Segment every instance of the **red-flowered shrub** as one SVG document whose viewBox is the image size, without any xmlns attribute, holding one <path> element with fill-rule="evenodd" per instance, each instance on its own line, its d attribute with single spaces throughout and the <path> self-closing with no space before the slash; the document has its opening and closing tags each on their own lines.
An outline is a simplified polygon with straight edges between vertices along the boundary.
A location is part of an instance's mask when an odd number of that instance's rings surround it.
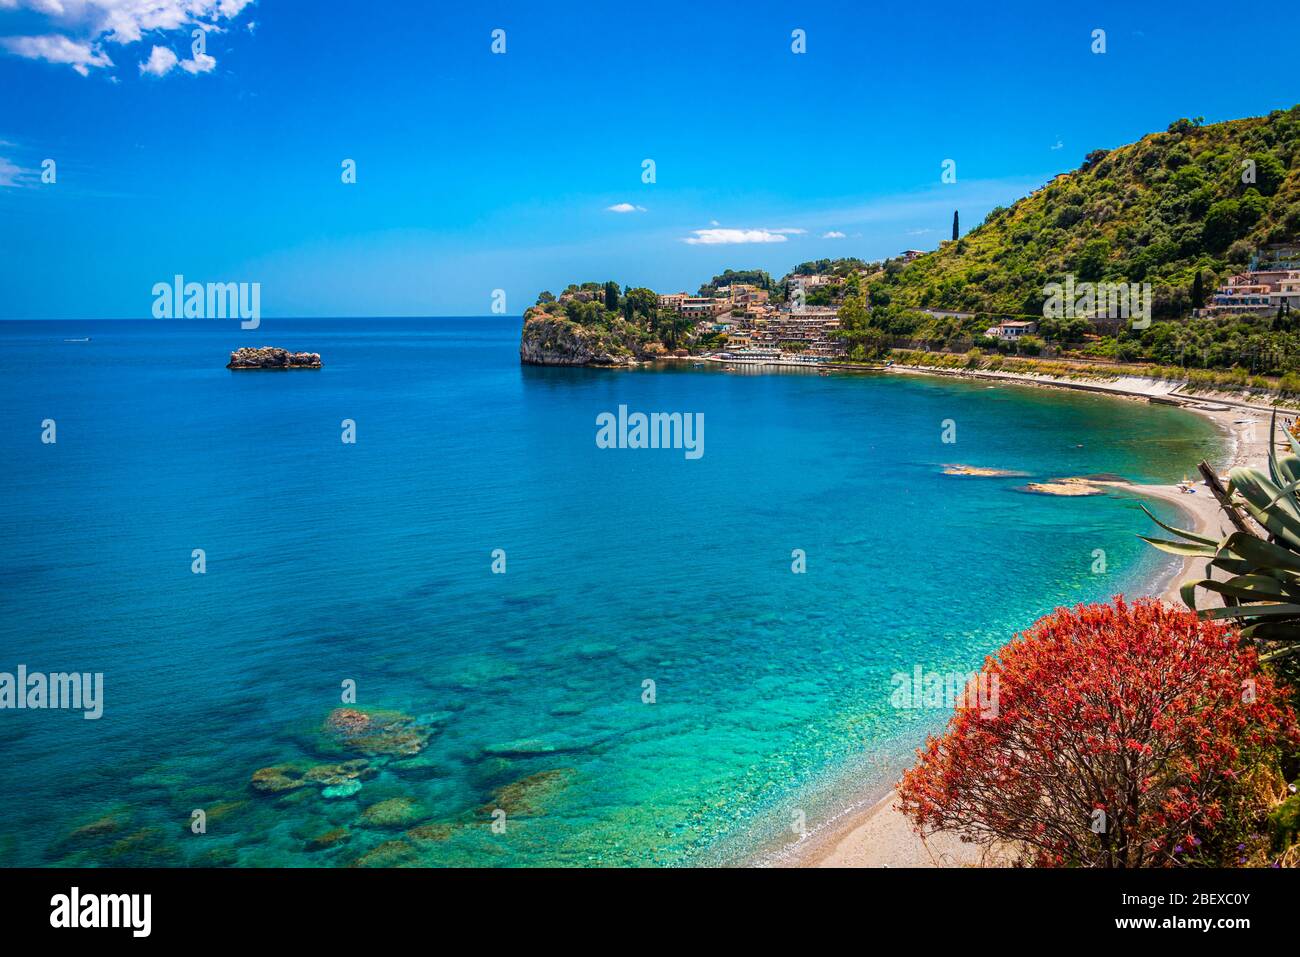
<svg viewBox="0 0 1300 957">
<path fill-rule="evenodd" d="M 999 700 L 993 714 L 973 709 L 957 710 L 943 736 L 931 737 L 898 787 L 902 807 L 920 833 L 955 830 L 978 842 L 1013 846 L 1023 863 L 1045 866 L 1170 866 L 1237 862 L 1263 809 L 1257 801 L 1259 775 L 1276 777 L 1277 755 L 1300 740 L 1294 714 L 1272 679 L 1260 670 L 1254 648 L 1241 648 L 1232 629 L 1146 598 L 1131 605 L 1116 597 L 1115 603 L 1056 610 L 985 662 L 984 671 L 996 675 Z"/>
</svg>

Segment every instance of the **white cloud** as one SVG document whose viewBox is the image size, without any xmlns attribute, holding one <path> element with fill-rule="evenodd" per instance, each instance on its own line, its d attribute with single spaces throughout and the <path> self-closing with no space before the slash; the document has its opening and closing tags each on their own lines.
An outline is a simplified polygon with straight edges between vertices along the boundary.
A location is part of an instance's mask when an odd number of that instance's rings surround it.
<svg viewBox="0 0 1300 957">
<path fill-rule="evenodd" d="M 637 212 L 646 212 L 645 207 L 623 202 L 606 207 L 606 211 L 622 214 Z"/>
<path fill-rule="evenodd" d="M 46 17 L 53 32 L 42 35 L 0 38 L 0 46 L 21 57 L 68 65 L 85 77 L 91 68 L 111 67 L 114 63 L 103 49 L 104 44 L 126 45 L 138 42 L 148 33 L 182 31 L 187 35 L 196 27 L 207 33 L 222 33 L 221 20 L 234 20 L 252 0 L 0 0 L 0 8 L 25 8 Z M 177 65 L 192 74 L 212 72 L 217 62 L 205 52 Z M 159 46 L 154 46 L 148 61 L 140 70 L 161 77 L 176 65 L 164 66 L 164 59 L 154 59 Z"/>
<path fill-rule="evenodd" d="M 823 234 L 821 238 L 826 239 L 841 239 L 846 238 L 846 233 L 836 230 L 832 230 Z"/>
<path fill-rule="evenodd" d="M 728 244 L 765 243 L 786 242 L 789 234 L 802 234 L 806 230 L 789 228 L 777 229 L 746 229 L 724 228 L 693 229 L 693 236 L 682 239 L 685 243 L 703 245 Z"/>
<path fill-rule="evenodd" d="M 0 156 L 0 187 L 13 187 L 21 185 L 16 178 L 25 171 L 6 158 Z"/>
<path fill-rule="evenodd" d="M 148 74 L 161 77 L 171 71 L 177 65 L 178 60 L 174 52 L 163 46 L 154 46 L 147 61 L 139 63 L 139 69 L 142 74 Z"/>
<path fill-rule="evenodd" d="M 1054 151 L 1063 148 L 1063 143 L 1059 137 L 1056 142 L 1049 148 Z"/>
<path fill-rule="evenodd" d="M 179 67 L 193 75 L 201 73 L 211 72 L 216 66 L 216 59 L 204 53 L 196 53 L 193 59 L 179 61 Z"/>
<path fill-rule="evenodd" d="M 27 59 L 42 59 L 52 63 L 69 65 L 82 76 L 87 76 L 91 67 L 97 68 L 114 65 L 108 55 L 99 49 L 99 45 L 86 42 L 77 42 L 57 34 L 0 38 L 0 45 L 10 52 Z"/>
</svg>

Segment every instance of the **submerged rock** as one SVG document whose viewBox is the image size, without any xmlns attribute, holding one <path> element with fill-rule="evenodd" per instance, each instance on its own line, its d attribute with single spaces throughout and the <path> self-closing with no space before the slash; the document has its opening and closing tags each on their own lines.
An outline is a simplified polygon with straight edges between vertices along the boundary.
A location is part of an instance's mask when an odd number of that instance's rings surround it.
<svg viewBox="0 0 1300 957">
<path fill-rule="evenodd" d="M 331 712 L 324 724 L 324 733 L 347 750 L 367 755 L 412 756 L 422 751 L 437 729 L 433 726 L 422 724 L 409 716 L 395 711 L 374 711 L 368 712 L 353 708 L 341 707 Z"/>
<path fill-rule="evenodd" d="M 249 806 L 249 802 L 245 800 L 235 800 L 215 804 L 210 807 L 205 808 L 206 822 L 211 823 L 236 815 Z M 184 823 L 184 827 L 188 831 L 191 825 L 191 819 L 187 817 Z"/>
<path fill-rule="evenodd" d="M 943 474 L 951 476 L 980 477 L 1013 477 L 1024 476 L 1028 473 L 1020 471 L 955 464 L 950 464 L 943 467 Z"/>
<path fill-rule="evenodd" d="M 367 808 L 361 813 L 361 822 L 368 826 L 386 828 L 405 827 L 415 822 L 419 817 L 415 802 L 408 798 L 399 797 L 382 801 Z"/>
<path fill-rule="evenodd" d="M 444 824 L 427 824 L 417 826 L 406 831 L 404 836 L 418 842 L 438 842 L 448 840 L 454 832 L 454 828 L 450 825 Z"/>
<path fill-rule="evenodd" d="M 351 863 L 353 867 L 392 867 L 401 866 L 412 862 L 415 856 L 415 847 L 404 840 L 398 839 L 384 842 L 362 855 Z"/>
<path fill-rule="evenodd" d="M 232 370 L 251 369 L 319 369 L 323 366 L 319 353 L 297 352 L 290 352 L 282 348 L 265 346 L 258 348 L 241 348 L 232 352 L 227 368 Z"/>
<path fill-rule="evenodd" d="M 311 838 L 304 844 L 304 849 L 309 852 L 321 851 L 347 843 L 351 838 L 351 834 L 344 828 L 340 827 L 326 831 Z"/>
<path fill-rule="evenodd" d="M 266 794 L 279 794 L 294 790 L 301 787 L 306 783 L 301 769 L 293 765 L 280 765 L 258 769 L 252 776 L 250 783 L 254 790 Z"/>
<path fill-rule="evenodd" d="M 144 827 L 112 843 L 103 853 L 102 862 L 108 866 L 160 866 L 169 864 L 178 859 L 179 855 L 175 847 L 169 843 L 164 833 L 158 827 Z"/>
<path fill-rule="evenodd" d="M 545 807 L 563 790 L 568 787 L 576 773 L 575 768 L 560 768 L 532 774 L 493 790 L 493 800 L 479 807 L 480 813 L 487 815 L 498 809 L 504 810 L 508 816 L 532 816 L 544 813 Z"/>
<path fill-rule="evenodd" d="M 126 818 L 117 812 L 113 812 L 77 827 L 48 847 L 45 853 L 48 860 L 56 860 L 93 847 L 100 847 L 121 832 L 128 822 Z"/>
<path fill-rule="evenodd" d="M 307 770 L 303 776 L 304 781 L 328 787 L 337 787 L 357 780 L 371 777 L 376 773 L 364 759 L 353 759 L 338 763 L 317 765 Z"/>
<path fill-rule="evenodd" d="M 532 757 L 552 754 L 557 751 L 557 747 L 540 739 L 520 739 L 512 741 L 484 746 L 483 754 L 495 757 Z"/>
<path fill-rule="evenodd" d="M 68 841 L 77 842 L 91 840 L 117 832 L 122 826 L 122 820 L 115 814 L 109 814 L 75 829 L 66 837 Z"/>
<path fill-rule="evenodd" d="M 327 799 L 337 799 L 350 797 L 359 792 L 362 788 L 361 782 L 357 780 L 351 780 L 326 787 L 322 789 L 322 796 Z"/>
</svg>

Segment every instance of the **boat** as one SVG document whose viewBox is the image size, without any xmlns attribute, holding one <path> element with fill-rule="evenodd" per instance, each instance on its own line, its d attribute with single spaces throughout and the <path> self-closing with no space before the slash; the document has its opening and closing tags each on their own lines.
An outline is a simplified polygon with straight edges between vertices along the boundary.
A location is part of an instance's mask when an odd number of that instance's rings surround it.
<svg viewBox="0 0 1300 957">
<path fill-rule="evenodd" d="M 73 343 L 90 342 L 92 338 L 88 337 L 81 338 L 70 338 L 62 340 L 66 343 Z"/>
</svg>

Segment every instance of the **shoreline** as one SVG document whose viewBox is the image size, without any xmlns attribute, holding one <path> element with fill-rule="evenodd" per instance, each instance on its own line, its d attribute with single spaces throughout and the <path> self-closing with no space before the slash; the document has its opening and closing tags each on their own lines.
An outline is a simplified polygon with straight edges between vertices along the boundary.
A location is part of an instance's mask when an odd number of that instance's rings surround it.
<svg viewBox="0 0 1300 957">
<path fill-rule="evenodd" d="M 801 843 L 783 849 L 771 863 L 785 867 L 869 867 L 898 868 L 1006 866 L 1011 862 L 996 849 L 963 842 L 958 834 L 943 833 L 922 840 L 896 806 L 897 794 L 891 789 L 881 797 L 846 809 Z M 1024 374 L 892 366 L 883 371 L 904 375 L 934 375 L 1044 388 L 1064 389 L 1182 407 L 1208 418 L 1220 431 L 1228 443 L 1215 468 L 1222 474 L 1232 467 L 1261 463 L 1266 460 L 1271 406 L 1215 394 L 1189 395 L 1181 392 L 1182 383 L 1138 378 L 1085 380 L 1068 380 Z M 1179 523 L 1194 533 L 1213 535 L 1220 531 L 1220 507 L 1198 476 L 1194 494 L 1185 494 L 1174 484 L 1106 483 L 1106 487 L 1138 497 L 1155 499 L 1174 506 L 1180 514 Z M 1196 559 L 1187 558 L 1151 582 L 1151 592 L 1167 602 L 1182 607 L 1178 589 L 1186 579 L 1204 577 Z M 1279 413 L 1297 415 L 1300 410 L 1279 405 Z"/>
</svg>

